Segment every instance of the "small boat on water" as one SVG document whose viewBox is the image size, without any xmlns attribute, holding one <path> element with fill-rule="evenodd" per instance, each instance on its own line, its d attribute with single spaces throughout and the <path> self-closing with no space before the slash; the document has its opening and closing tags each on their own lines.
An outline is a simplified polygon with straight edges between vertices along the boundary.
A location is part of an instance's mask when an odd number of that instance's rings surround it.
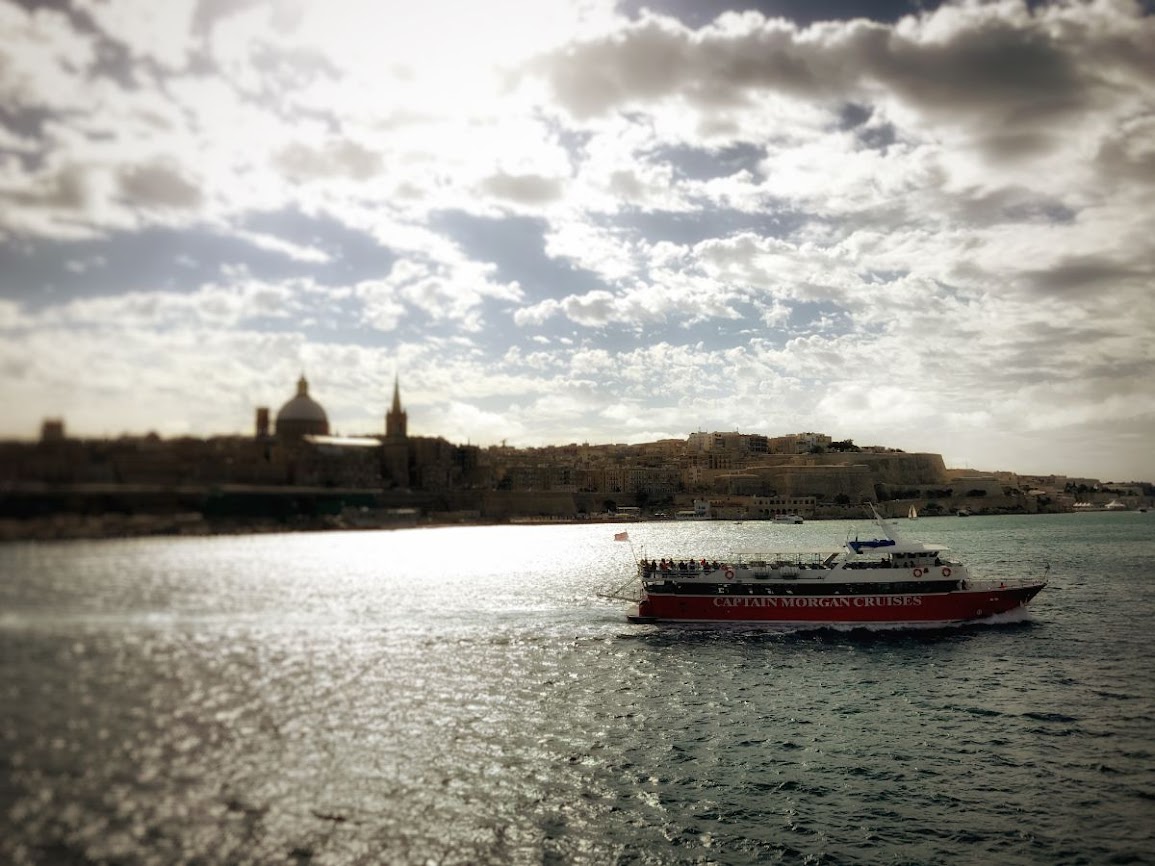
<svg viewBox="0 0 1155 866">
<path fill-rule="evenodd" d="M 791 513 L 787 514 L 778 514 L 773 517 L 773 523 L 778 524 L 802 524 L 805 520 L 799 515 Z"/>
<path fill-rule="evenodd" d="M 892 522 L 884 520 L 872 507 L 882 538 L 848 540 L 842 549 L 831 552 L 739 554 L 724 561 L 697 557 L 664 557 L 658 561 L 642 557 L 637 566 L 642 595 L 635 612 L 626 617 L 634 623 L 717 622 L 793 626 L 858 625 L 932 625 L 965 622 L 1008 612 L 1025 605 L 1047 585 L 1046 575 L 1030 579 L 980 579 L 972 576 L 966 566 L 947 557 L 945 546 L 904 540 Z"/>
</svg>

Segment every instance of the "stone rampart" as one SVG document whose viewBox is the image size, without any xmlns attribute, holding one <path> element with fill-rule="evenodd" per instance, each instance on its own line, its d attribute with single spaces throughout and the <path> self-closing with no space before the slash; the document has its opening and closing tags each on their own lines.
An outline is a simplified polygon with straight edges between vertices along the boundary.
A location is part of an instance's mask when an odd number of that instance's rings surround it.
<svg viewBox="0 0 1155 866">
<path fill-rule="evenodd" d="M 897 452 L 876 453 L 870 452 L 835 452 L 820 454 L 792 455 L 769 455 L 743 470 L 745 475 L 757 475 L 763 492 L 773 491 L 783 495 L 813 495 L 822 500 L 831 500 L 845 495 L 855 502 L 875 497 L 877 485 L 915 488 L 945 484 L 946 470 L 941 455 L 924 453 L 912 454 Z"/>
</svg>

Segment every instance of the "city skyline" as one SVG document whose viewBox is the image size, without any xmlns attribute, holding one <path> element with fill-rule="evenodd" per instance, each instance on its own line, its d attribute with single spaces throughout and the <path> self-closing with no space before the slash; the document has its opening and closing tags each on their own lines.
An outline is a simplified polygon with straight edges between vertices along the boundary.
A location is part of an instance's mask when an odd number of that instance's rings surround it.
<svg viewBox="0 0 1155 866">
<path fill-rule="evenodd" d="M 748 456 L 757 465 L 758 453 L 781 455 L 831 452 L 908 453 L 882 442 L 864 443 L 833 437 L 822 431 L 797 431 L 787 432 L 700 430 L 660 440 L 642 442 L 584 441 L 546 442 L 520 447 L 501 442 L 481 446 L 467 441 L 452 442 L 436 434 L 418 434 L 417 438 L 439 439 L 454 447 L 464 446 L 485 449 L 566 453 L 577 447 L 590 453 L 651 446 L 668 447 L 668 442 L 685 440 L 686 453 L 729 449 Z M 301 374 L 295 396 L 276 409 L 268 406 L 255 407 L 253 429 L 246 433 L 219 433 L 191 437 L 205 441 L 224 439 L 282 440 L 290 443 L 305 439 L 317 445 L 355 445 L 362 448 L 370 439 L 379 440 L 382 445 L 408 438 L 408 414 L 401 396 L 399 379 L 395 377 L 390 405 L 384 415 L 383 430 L 346 432 L 328 429 L 324 406 L 310 398 L 306 376 Z M 159 436 L 155 431 L 124 431 L 118 437 L 88 437 L 71 435 L 64 417 L 45 418 L 41 426 L 41 441 L 57 442 L 67 440 L 94 442 L 134 441 Z M 1027 477 L 1067 478 L 1074 482 L 1093 480 L 1108 485 L 1118 483 L 1151 483 L 1141 478 L 1102 478 L 1058 472 L 1025 473 L 1006 467 L 954 466 L 944 461 L 945 468 L 952 473 L 974 470 L 978 475 L 1011 473 Z M 762 440 L 763 453 L 755 444 L 735 444 L 737 440 Z M 312 408 L 302 412 L 300 404 L 303 397 Z M 703 439 L 716 441 L 712 446 L 694 442 Z M 922 452 L 941 459 L 939 452 Z M 0 443 L 23 441 L 0 439 Z M 310 419 L 304 427 L 301 423 L 302 418 Z M 288 424 L 283 424 L 286 418 L 293 418 Z M 317 426 L 323 418 L 325 426 Z"/>
<path fill-rule="evenodd" d="M 1155 33 L 1151 4 L 1107 0 L 1091 3 L 605 2 L 601 0 L 399 5 L 362 2 L 0 2 L 0 94 L 0 398 L 6 407 L 0 438 L 34 438 L 44 418 L 63 417 L 71 436 L 249 434 L 256 406 L 280 407 L 303 372 L 336 433 L 381 430 L 398 374 L 411 434 L 480 445 L 640 444 L 706 430 L 782 435 L 811 429 L 859 443 L 941 454 L 948 466 L 1118 480 L 1155 479 L 1155 311 L 1149 301 L 1155 269 L 1155 75 L 1148 60 Z"/>
</svg>

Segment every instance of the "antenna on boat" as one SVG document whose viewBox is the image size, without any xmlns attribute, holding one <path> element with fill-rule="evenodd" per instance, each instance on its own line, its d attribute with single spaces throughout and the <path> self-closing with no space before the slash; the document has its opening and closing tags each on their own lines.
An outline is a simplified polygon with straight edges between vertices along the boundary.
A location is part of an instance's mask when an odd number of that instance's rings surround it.
<svg viewBox="0 0 1155 866">
<path fill-rule="evenodd" d="M 632 584 L 637 583 L 640 590 L 639 558 L 633 544 L 633 540 L 626 531 L 615 533 L 614 538 L 615 542 L 622 541 L 628 542 L 631 552 L 632 573 L 629 579 L 620 585 L 607 591 L 595 593 L 597 596 L 606 599 L 636 602 L 640 600 L 639 595 L 624 595 L 623 591 Z M 645 557 L 645 549 L 643 544 L 642 556 Z"/>
<path fill-rule="evenodd" d="M 886 538 L 896 542 L 900 541 L 898 533 L 897 524 L 893 521 L 888 521 L 880 514 L 873 501 L 867 501 L 876 521 L 881 529 Z"/>
</svg>

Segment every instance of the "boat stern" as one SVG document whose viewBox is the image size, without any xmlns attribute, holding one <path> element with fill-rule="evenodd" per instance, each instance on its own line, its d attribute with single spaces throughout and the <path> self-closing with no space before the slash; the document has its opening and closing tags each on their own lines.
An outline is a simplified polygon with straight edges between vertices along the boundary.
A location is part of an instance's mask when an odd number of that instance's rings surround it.
<svg viewBox="0 0 1155 866">
<path fill-rule="evenodd" d="M 647 624 L 657 622 L 657 618 L 654 614 L 652 607 L 648 599 L 643 599 L 637 606 L 636 612 L 631 614 L 627 614 L 627 621 L 631 623 L 640 624 Z"/>
</svg>

